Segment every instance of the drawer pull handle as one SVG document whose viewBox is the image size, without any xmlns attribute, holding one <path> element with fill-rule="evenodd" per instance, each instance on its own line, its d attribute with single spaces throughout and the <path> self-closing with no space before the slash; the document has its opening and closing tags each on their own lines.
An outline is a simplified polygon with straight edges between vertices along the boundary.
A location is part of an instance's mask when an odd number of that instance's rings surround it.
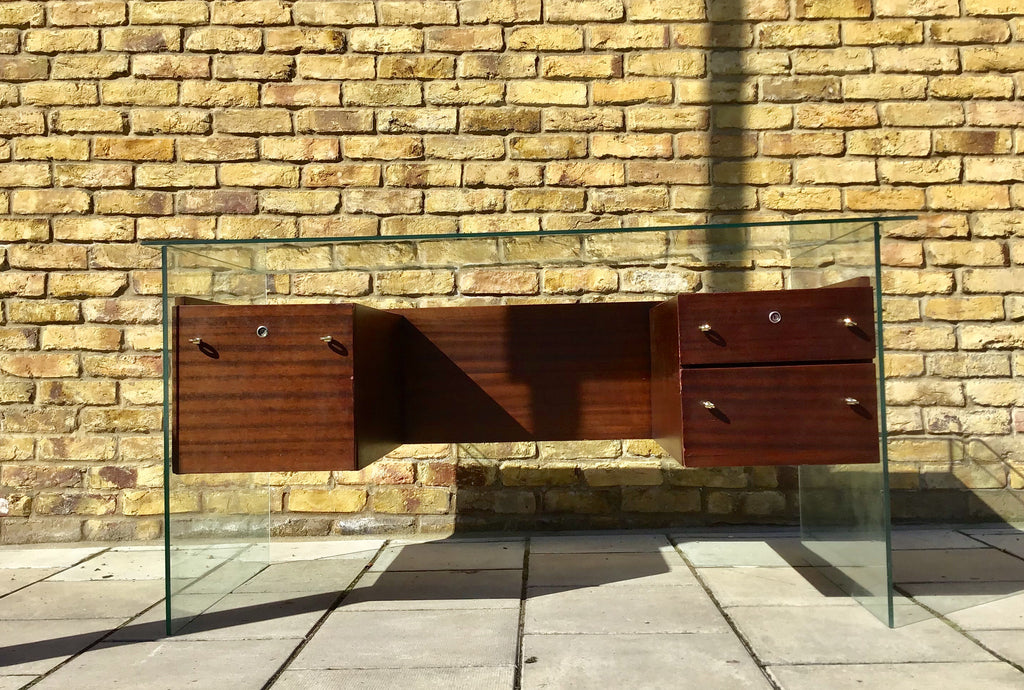
<svg viewBox="0 0 1024 690">
<path fill-rule="evenodd" d="M 844 400 L 845 404 L 849 406 L 859 406 L 860 402 L 856 398 L 850 397 L 845 397 Z"/>
<path fill-rule="evenodd" d="M 708 400 L 704 400 L 703 399 L 702 404 L 706 409 L 711 410 L 716 409 L 716 406 L 712 401 Z"/>
<path fill-rule="evenodd" d="M 702 332 L 708 332 L 712 330 L 711 324 L 707 323 L 701 323 L 698 328 Z"/>
<path fill-rule="evenodd" d="M 329 335 L 325 336 L 321 336 L 320 340 L 327 343 L 331 343 L 334 339 L 333 340 L 333 336 Z"/>
<path fill-rule="evenodd" d="M 198 337 L 193 337 L 195 338 L 189 338 L 188 341 L 190 343 L 197 345 L 197 346 L 202 344 L 202 338 Z"/>
<path fill-rule="evenodd" d="M 857 327 L 857 322 L 853 319 L 849 317 L 845 317 L 842 321 L 843 325 L 849 328 L 853 328 Z"/>
</svg>

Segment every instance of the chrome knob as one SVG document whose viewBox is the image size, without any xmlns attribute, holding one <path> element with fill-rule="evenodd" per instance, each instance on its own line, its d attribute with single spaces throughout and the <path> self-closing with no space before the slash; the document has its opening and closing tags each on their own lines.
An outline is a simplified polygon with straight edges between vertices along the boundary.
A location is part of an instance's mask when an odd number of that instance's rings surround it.
<svg viewBox="0 0 1024 690">
<path fill-rule="evenodd" d="M 849 397 L 844 398 L 844 403 L 850 406 L 857 406 L 861 403 L 855 398 Z"/>
<path fill-rule="evenodd" d="M 328 343 L 332 342 L 334 340 L 332 336 L 328 335 L 327 336 L 323 336 L 319 339 L 322 341 Z"/>
<path fill-rule="evenodd" d="M 707 323 L 701 323 L 698 328 L 702 332 L 708 332 L 712 330 L 711 324 Z"/>
<path fill-rule="evenodd" d="M 843 325 L 849 328 L 857 327 L 857 324 L 855 320 L 849 317 L 845 317 L 842 321 Z"/>
<path fill-rule="evenodd" d="M 713 401 L 707 400 L 700 401 L 704 407 L 709 410 L 716 409 L 716 405 L 712 402 Z"/>
<path fill-rule="evenodd" d="M 189 337 L 188 342 L 193 344 L 198 345 L 202 344 L 202 339 L 199 337 L 193 337 L 195 338 L 190 338 Z"/>
</svg>

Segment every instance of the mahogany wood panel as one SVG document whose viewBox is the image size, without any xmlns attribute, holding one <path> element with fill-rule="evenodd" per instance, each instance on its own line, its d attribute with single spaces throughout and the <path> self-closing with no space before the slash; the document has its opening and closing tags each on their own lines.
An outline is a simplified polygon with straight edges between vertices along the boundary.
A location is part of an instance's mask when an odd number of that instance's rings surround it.
<svg viewBox="0 0 1024 690">
<path fill-rule="evenodd" d="M 240 306 L 183 304 L 175 307 L 175 398 L 173 428 L 173 469 L 177 473 L 357 469 L 359 456 L 377 458 L 398 444 L 401 424 L 398 403 L 398 374 L 394 373 L 395 341 L 391 334 L 399 328 L 401 317 L 353 305 L 276 305 Z M 266 338 L 256 335 L 259 326 L 267 327 Z M 188 341 L 196 336 L 203 339 L 199 346 Z M 331 342 L 320 340 L 329 334 Z"/>
<path fill-rule="evenodd" d="M 687 368 L 681 369 L 682 431 L 683 456 L 687 466 L 718 466 L 871 463 L 879 461 L 875 366 L 871 363 L 852 363 L 747 367 Z M 846 397 L 860 401 L 855 406 L 843 402 Z M 714 403 L 714 409 L 706 409 L 704 401 Z"/>
<path fill-rule="evenodd" d="M 650 302 L 485 306 L 395 310 L 408 321 L 404 355 L 405 434 L 408 442 L 463 442 L 645 438 L 650 436 L 650 344 L 648 335 Z"/>
<path fill-rule="evenodd" d="M 684 366 L 740 363 L 807 362 L 833 360 L 871 360 L 875 353 L 872 289 L 867 286 L 751 292 L 682 294 L 678 296 L 680 358 Z M 847 327 L 842 320 L 852 318 L 857 326 Z M 773 311 L 780 317 L 776 324 L 769 319 Z M 710 324 L 711 330 L 703 332 L 699 329 L 702 324 Z"/>
<path fill-rule="evenodd" d="M 679 333 L 679 305 L 676 297 L 654 306 L 650 312 L 650 336 L 652 357 L 651 396 L 651 418 L 652 428 L 651 437 L 656 441 L 677 461 L 683 462 L 681 431 L 682 424 Z"/>
</svg>

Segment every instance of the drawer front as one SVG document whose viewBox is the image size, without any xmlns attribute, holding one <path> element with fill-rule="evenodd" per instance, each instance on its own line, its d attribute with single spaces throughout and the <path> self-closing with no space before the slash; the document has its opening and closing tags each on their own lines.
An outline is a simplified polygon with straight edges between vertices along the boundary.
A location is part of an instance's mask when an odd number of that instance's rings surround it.
<svg viewBox="0 0 1024 690">
<path fill-rule="evenodd" d="M 731 293 L 683 294 L 678 295 L 681 361 L 685 365 L 792 362 L 812 362 L 834 360 L 871 360 L 875 352 L 872 289 L 868 287 L 837 287 L 814 289 Z"/>
<path fill-rule="evenodd" d="M 353 411 L 353 310 L 351 305 L 271 305 L 251 306 L 185 305 L 175 307 L 174 358 L 174 471 L 180 473 L 307 470 L 323 469 L 326 461 L 332 469 L 354 468 Z M 328 334 L 335 339 L 330 343 L 320 339 Z M 193 338 L 202 338 L 200 343 L 189 342 Z"/>
<path fill-rule="evenodd" d="M 683 455 L 686 466 L 728 466 L 871 463 L 879 461 L 875 367 L 870 363 L 694 369 L 681 370 Z"/>
</svg>

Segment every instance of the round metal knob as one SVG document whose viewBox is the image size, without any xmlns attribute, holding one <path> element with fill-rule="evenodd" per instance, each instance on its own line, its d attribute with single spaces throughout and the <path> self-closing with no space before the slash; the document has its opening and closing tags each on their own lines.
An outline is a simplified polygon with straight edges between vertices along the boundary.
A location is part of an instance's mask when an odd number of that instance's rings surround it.
<svg viewBox="0 0 1024 690">
<path fill-rule="evenodd" d="M 861 403 L 855 398 L 851 397 L 847 397 L 843 399 L 846 405 L 853 406 L 857 406 Z"/>
<path fill-rule="evenodd" d="M 261 338 L 267 337 L 269 333 L 269 329 L 264 325 L 259 325 L 256 330 L 256 335 Z"/>
<path fill-rule="evenodd" d="M 702 332 L 708 332 L 712 330 L 711 324 L 707 323 L 701 323 L 698 328 Z"/>
<path fill-rule="evenodd" d="M 857 327 L 857 324 L 855 320 L 849 317 L 845 317 L 842 321 L 843 325 L 847 327 L 852 328 Z"/>
<path fill-rule="evenodd" d="M 709 410 L 716 409 L 716 405 L 712 402 L 713 401 L 707 400 L 700 401 L 704 407 Z"/>
</svg>

